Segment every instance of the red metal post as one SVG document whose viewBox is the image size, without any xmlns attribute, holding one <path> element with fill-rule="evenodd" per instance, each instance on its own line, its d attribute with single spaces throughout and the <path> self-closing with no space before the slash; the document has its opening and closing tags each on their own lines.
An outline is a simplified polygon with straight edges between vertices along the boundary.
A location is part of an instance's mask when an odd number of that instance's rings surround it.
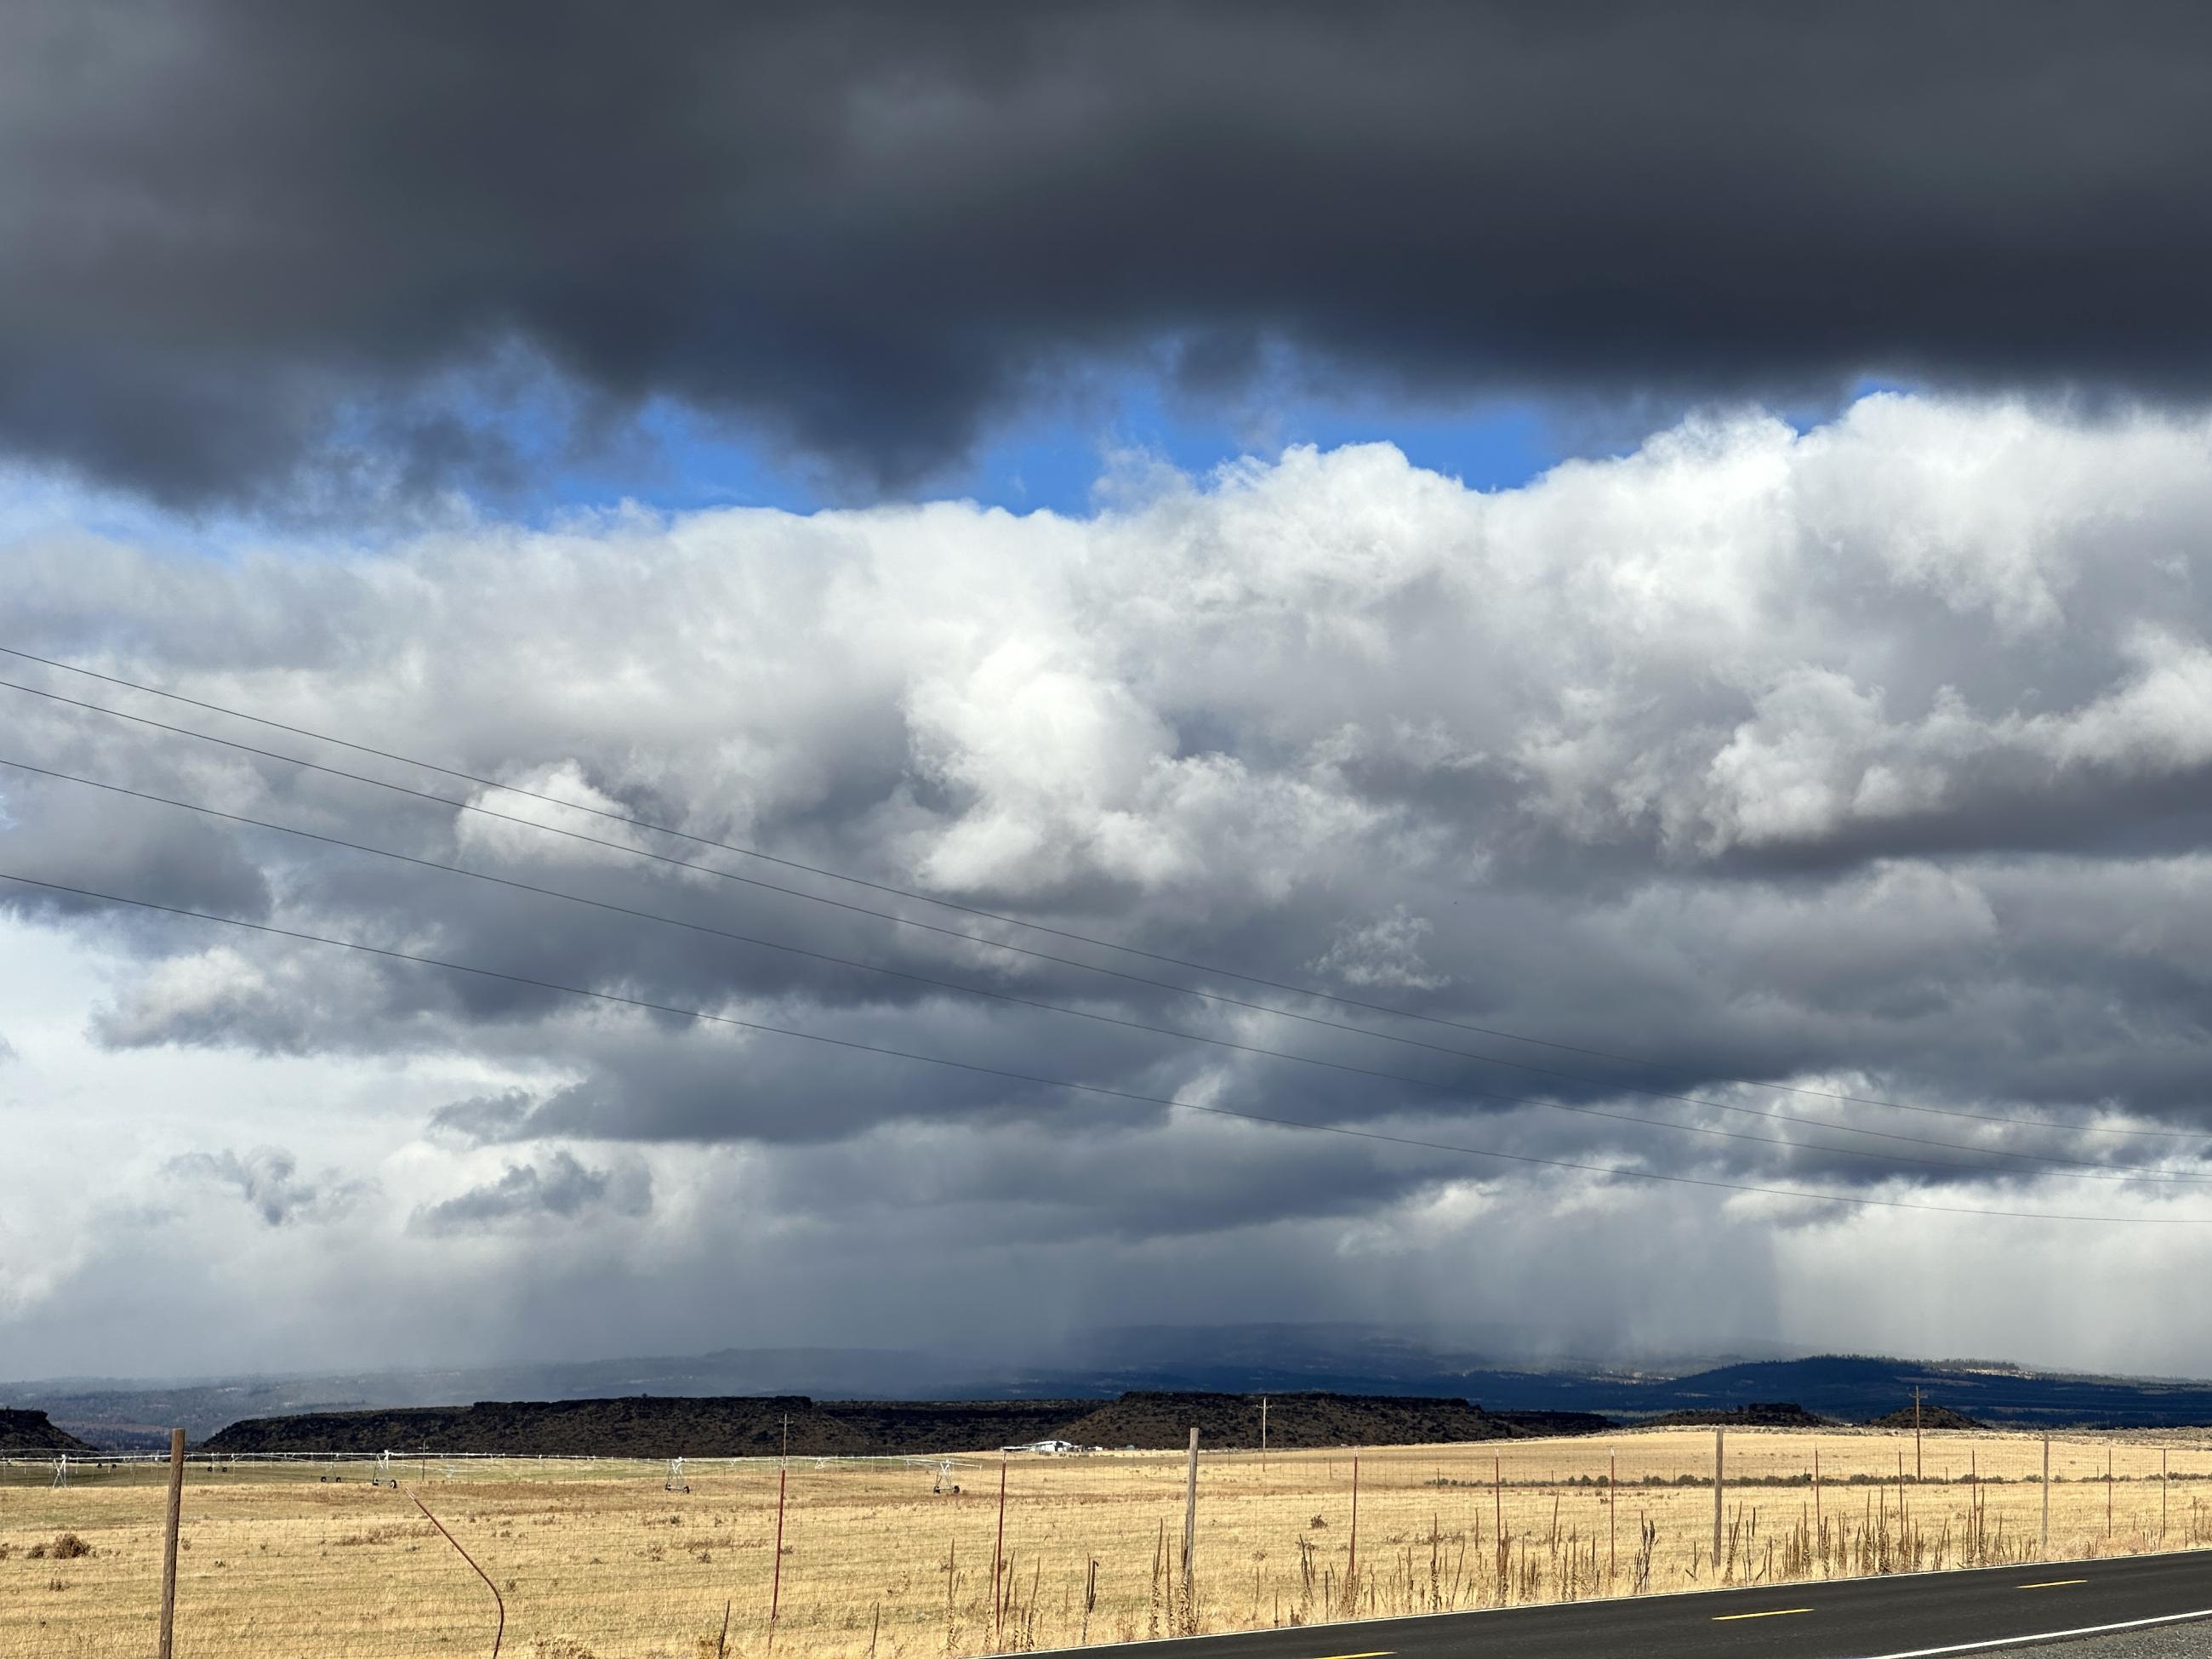
<svg viewBox="0 0 2212 1659">
<path fill-rule="evenodd" d="M 484 1582 L 494 1595 L 497 1610 L 497 1624 L 492 1656 L 496 1659 L 503 1642 L 504 1616 L 503 1597 L 491 1578 L 412 1491 L 406 1493 L 416 1506 Z"/>
</svg>

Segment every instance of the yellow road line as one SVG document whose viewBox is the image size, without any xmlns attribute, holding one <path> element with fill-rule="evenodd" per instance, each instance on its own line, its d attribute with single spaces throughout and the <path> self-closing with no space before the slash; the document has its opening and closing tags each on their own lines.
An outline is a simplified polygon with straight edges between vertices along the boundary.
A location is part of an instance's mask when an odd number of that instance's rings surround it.
<svg viewBox="0 0 2212 1659">
<path fill-rule="evenodd" d="M 1395 1650 L 1378 1650 L 1371 1652 L 1349 1655 L 1328 1656 L 1324 1659 L 1393 1659 Z"/>
<path fill-rule="evenodd" d="M 1798 1607 L 1714 1616 L 1713 1622 L 1725 1622 L 1808 1613 L 1814 1611 L 1808 1607 Z"/>
<path fill-rule="evenodd" d="M 2083 1584 L 2088 1582 L 2086 1578 L 2071 1578 L 2054 1581 L 2043 1581 L 2019 1585 L 2018 1589 L 2024 1590 L 2069 1586 Z"/>
</svg>

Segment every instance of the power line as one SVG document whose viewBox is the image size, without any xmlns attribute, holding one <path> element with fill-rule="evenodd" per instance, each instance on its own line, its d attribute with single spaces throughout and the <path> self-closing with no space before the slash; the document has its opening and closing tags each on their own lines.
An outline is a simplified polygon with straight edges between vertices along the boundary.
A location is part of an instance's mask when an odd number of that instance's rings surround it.
<svg viewBox="0 0 2212 1659">
<path fill-rule="evenodd" d="M 1348 1007 L 1396 1018 L 1652 1070 L 1665 1070 L 1658 1062 L 1595 1047 L 1555 1041 L 1351 997 L 1294 983 L 1277 981 L 1230 968 L 1182 958 L 971 905 L 775 854 L 744 844 L 724 842 L 611 809 L 603 808 L 382 749 L 112 675 L 0 644 L 0 654 L 3 654 L 296 735 L 523 797 L 723 851 L 965 915 L 1156 962 Z M 2190 1132 L 2125 1129 L 2057 1121 L 1952 1111 L 1889 1100 L 1750 1079 L 1724 1079 L 1717 1080 L 1850 1104 L 1859 1104 L 2086 1133 L 2156 1135 L 2195 1138 Z M 1290 1012 L 1260 1004 L 1239 1003 L 1244 1006 L 1295 1018 Z M 1510 1066 L 1522 1064 L 1494 1056 L 1473 1056 Z M 1162 988 L 1200 995 L 1184 987 L 1168 985 Z M 1085 963 L 1073 963 L 1106 974 L 1115 971 Z M 1576 1077 L 1573 1073 L 1554 1073 L 1562 1077 Z M 1578 1081 L 1592 1082 L 1599 1080 L 1577 1077 Z M 1688 1099 L 1680 1096 L 1667 1096 L 1670 1098 Z M 1346 1025 L 1347 1030 L 1365 1030 Z"/>
<path fill-rule="evenodd" d="M 2212 1217 L 2112 1216 L 2002 1210 L 1779 1188 L 1516 1153 L 1207 1105 L 986 1066 L 667 1004 L 154 902 L 0 871 L 0 879 L 52 892 L 251 931 L 698 1021 L 1013 1081 L 1212 1116 L 1389 1145 L 1592 1174 L 1862 1208 L 1871 1207 L 1996 1218 L 2094 1224 L 2212 1226 Z"/>
<path fill-rule="evenodd" d="M 468 812 L 633 857 L 787 896 L 848 912 L 1028 957 L 1161 990 L 1417 1048 L 1540 1075 L 1555 1077 L 1593 1086 L 1720 1110 L 1747 1110 L 1708 1098 L 1565 1071 L 1509 1058 L 1452 1048 L 1408 1036 L 1154 978 L 1026 946 L 785 885 L 598 836 L 501 811 L 481 805 L 202 732 L 10 681 L 0 680 L 0 689 L 12 690 L 61 704 L 325 775 L 381 789 L 407 798 L 432 803 L 459 811 Z M 2203 1139 L 2200 1132 L 2096 1125 L 1942 1108 L 1797 1088 L 1784 1085 L 1747 1085 L 1845 1103 L 1863 1104 L 1928 1115 L 2017 1127 L 2040 1128 L 2070 1133 L 2085 1133 L 2194 1141 Z M 1853 1133 L 1876 1133 L 1821 1120 L 1788 1119 L 1793 1121 L 1811 1121 Z M 527 791 L 512 791 L 565 805 L 556 798 L 537 796 Z M 623 820 L 648 829 L 656 827 L 640 821 Z M 385 751 L 364 749 L 364 752 L 382 755 Z M 241 714 L 240 718 L 258 720 L 260 717 Z M 1431 1023 L 1453 1025 L 1454 1022 L 1438 1020 Z"/>
<path fill-rule="evenodd" d="M 1707 1136 L 1925 1168 L 1989 1174 L 2011 1173 L 1952 1159 L 1934 1159 L 1742 1133 L 1524 1096 L 1511 1095 L 1340 1062 L 1051 1002 L 756 936 L 311 830 L 2 757 L 0 763 L 26 773 L 536 895 L 776 951 L 1000 1002 L 1271 1059 L 1439 1091 L 1456 1098 L 1475 1098 Z M 1723 1103 L 1713 1103 L 1723 1110 L 1887 1140 L 2041 1165 L 2070 1178 L 2185 1183 L 2212 1181 L 2212 1176 L 2138 1165 L 2107 1164 L 1901 1135 Z"/>
</svg>

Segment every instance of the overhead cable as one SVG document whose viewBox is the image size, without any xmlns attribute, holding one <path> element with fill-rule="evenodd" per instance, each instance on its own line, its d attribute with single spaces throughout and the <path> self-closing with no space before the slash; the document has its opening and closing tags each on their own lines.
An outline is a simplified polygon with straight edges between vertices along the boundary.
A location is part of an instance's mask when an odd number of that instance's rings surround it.
<svg viewBox="0 0 2212 1659">
<path fill-rule="evenodd" d="M 1176 994 L 1524 1072 L 1717 1109 L 1727 1108 L 1713 1100 L 1443 1045 L 1119 969 L 746 876 L 386 780 L 7 680 L 0 687 L 75 708 L 610 850 L 991 948 Z M 1096 939 L 792 860 L 429 763 L 1 646 L 1 653 L 308 738 L 659 833 L 983 918 L 1361 1009 L 1655 1069 L 1659 1064 L 1592 1048 L 1556 1042 L 1261 979 Z M 1723 1079 L 1740 1085 L 1813 1098 L 1955 1119 L 2073 1133 L 2200 1140 L 2200 1132 L 2077 1122 L 1931 1106 L 1771 1082 Z"/>
<path fill-rule="evenodd" d="M 977 998 L 1246 1054 L 1469 1098 L 1541 1109 L 1689 1133 L 1925 1168 L 1987 1174 L 2018 1174 L 1954 1159 L 1929 1158 L 1739 1132 L 1561 1102 L 1546 1097 L 1512 1095 L 1303 1054 L 1045 1000 L 742 933 L 313 830 L 0 757 L 0 765 L 50 779 L 592 908 Z M 1712 1103 L 1716 1109 L 1790 1124 L 2040 1166 L 2036 1171 L 2081 1179 L 2178 1183 L 2212 1182 L 2212 1175 L 2061 1158 L 1899 1134 L 1784 1114 L 1730 1103 Z"/>
<path fill-rule="evenodd" d="M 176 906 L 0 871 L 0 880 L 57 893 L 258 933 L 709 1024 L 1030 1085 L 1230 1120 L 1399 1146 L 1632 1180 L 1718 1190 L 1858 1209 L 1875 1208 L 1997 1219 L 2104 1225 L 2212 1226 L 2212 1217 L 2153 1215 L 2115 1216 L 1938 1205 L 1875 1196 L 1782 1188 L 1582 1162 L 1432 1140 L 1337 1124 L 1312 1122 L 1033 1074 L 672 1005 Z"/>
</svg>

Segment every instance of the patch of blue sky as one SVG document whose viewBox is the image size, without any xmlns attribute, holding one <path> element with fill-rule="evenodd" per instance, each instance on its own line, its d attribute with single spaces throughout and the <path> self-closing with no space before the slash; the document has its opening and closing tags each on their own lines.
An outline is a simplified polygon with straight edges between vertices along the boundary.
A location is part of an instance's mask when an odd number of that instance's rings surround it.
<svg viewBox="0 0 2212 1659">
<path fill-rule="evenodd" d="M 1152 386 L 1133 382 L 1120 391 L 1107 417 L 1016 428 L 985 446 L 957 480 L 959 493 L 1016 511 L 1040 507 L 1070 514 L 1091 511 L 1100 482 L 1122 458 L 1138 455 L 1201 480 L 1224 464 L 1249 457 L 1270 461 L 1294 445 L 1324 448 L 1382 441 L 1395 445 L 1414 463 L 1486 490 L 1522 483 L 1562 459 L 1542 410 L 1530 403 L 1498 400 L 1460 408 L 1393 407 L 1306 398 L 1225 409 L 1188 399 L 1163 399 Z"/>
<path fill-rule="evenodd" d="M 1215 399 L 1165 391 L 1160 377 L 1131 373 L 1003 419 L 960 461 L 898 488 L 883 489 L 728 422 L 660 400 L 592 442 L 578 442 L 563 398 L 523 397 L 494 406 L 461 395 L 445 404 L 454 427 L 506 460 L 471 483 L 419 495 L 406 488 L 286 504 L 281 488 L 258 504 L 217 504 L 180 513 L 28 468 L 0 474 L 0 537 L 58 523 L 185 556 L 222 555 L 273 541 L 369 547 L 444 522 L 476 518 L 535 524 L 630 503 L 667 514 L 750 505 L 799 513 L 896 501 L 962 498 L 1019 514 L 1043 510 L 1079 517 L 1098 511 L 1130 466 L 1166 465 L 1201 483 L 1224 465 L 1250 457 L 1270 461 L 1291 447 L 1391 442 L 1414 464 L 1485 491 L 1519 487 L 1565 459 L 1625 454 L 1686 413 L 1683 404 L 1649 398 L 1564 404 L 1528 396 L 1421 402 L 1370 394 L 1335 397 L 1281 389 Z M 1782 403 L 1774 411 L 1802 433 L 1832 419 L 1862 396 L 1922 389 L 1902 380 L 1866 376 L 1829 397 Z"/>
<path fill-rule="evenodd" d="M 1028 413 L 1000 422 L 968 457 L 908 486 L 885 492 L 673 408 L 655 407 L 639 422 L 639 441 L 604 455 L 557 464 L 537 498 L 540 510 L 557 512 L 631 502 L 675 513 L 721 506 L 764 506 L 799 512 L 889 500 L 961 497 L 1019 514 L 1042 509 L 1079 517 L 1097 509 L 1103 482 L 1133 457 L 1203 479 L 1224 464 L 1248 457 L 1273 459 L 1291 446 L 1393 442 L 1416 465 L 1458 478 L 1473 489 L 1493 489 L 1522 484 L 1566 457 L 1556 424 L 1535 402 L 1499 399 L 1458 407 L 1399 406 L 1309 398 L 1228 410 L 1188 398 L 1165 398 L 1150 384 L 1134 379 L 1078 406 Z"/>
</svg>

